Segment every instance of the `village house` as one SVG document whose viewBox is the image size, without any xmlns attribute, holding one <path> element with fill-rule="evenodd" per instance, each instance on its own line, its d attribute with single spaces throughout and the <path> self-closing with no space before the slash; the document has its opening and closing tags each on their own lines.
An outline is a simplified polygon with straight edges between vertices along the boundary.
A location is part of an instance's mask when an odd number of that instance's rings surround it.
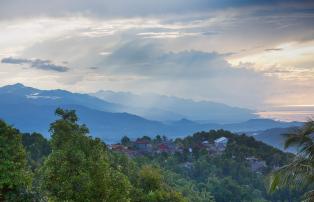
<svg viewBox="0 0 314 202">
<path fill-rule="evenodd" d="M 176 146 L 172 140 L 166 140 L 158 144 L 154 147 L 155 151 L 157 154 L 164 153 L 172 153 L 172 154 L 176 152 Z"/>
<path fill-rule="evenodd" d="M 136 151 L 131 150 L 127 147 L 123 145 L 119 144 L 113 144 L 109 146 L 109 150 L 110 148 L 112 151 L 122 153 L 126 155 L 130 158 L 137 157 L 135 156 L 140 156 L 141 154 Z"/>
<path fill-rule="evenodd" d="M 202 145 L 206 147 L 210 145 L 209 141 L 207 140 L 203 141 L 202 140 Z"/>
<path fill-rule="evenodd" d="M 119 144 L 113 144 L 109 146 L 109 150 L 110 149 L 114 151 L 122 151 L 127 149 L 127 147 L 123 145 Z"/>
<path fill-rule="evenodd" d="M 175 152 L 182 154 L 183 154 L 184 150 L 184 147 L 182 146 L 175 146 Z"/>
<path fill-rule="evenodd" d="M 202 144 L 206 149 L 207 150 L 209 155 L 215 155 L 220 154 L 226 149 L 228 141 L 229 141 L 228 138 L 224 137 L 220 137 L 220 138 L 214 140 L 214 143 L 210 143 L 207 141 L 203 141 Z"/>
<path fill-rule="evenodd" d="M 170 148 L 167 144 L 162 143 L 158 145 L 157 146 L 156 152 L 157 154 L 164 153 L 171 153 L 171 149 Z"/>
<path fill-rule="evenodd" d="M 216 150 L 223 151 L 226 149 L 228 141 L 229 141 L 228 138 L 224 137 L 221 137 L 215 140 L 214 141 L 215 147 L 218 149 Z"/>
<path fill-rule="evenodd" d="M 138 140 L 134 142 L 134 144 L 135 148 L 141 152 L 146 153 L 148 153 L 152 152 L 152 143 L 151 145 L 150 141 L 146 140 Z"/>
</svg>

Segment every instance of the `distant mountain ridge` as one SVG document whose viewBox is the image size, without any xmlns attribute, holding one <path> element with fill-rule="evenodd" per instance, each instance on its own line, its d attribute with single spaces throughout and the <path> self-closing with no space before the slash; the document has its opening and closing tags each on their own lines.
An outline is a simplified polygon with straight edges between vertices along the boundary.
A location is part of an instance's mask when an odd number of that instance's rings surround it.
<svg viewBox="0 0 314 202">
<path fill-rule="evenodd" d="M 80 105 L 87 106 L 90 108 L 96 109 L 104 111 L 112 111 L 122 107 L 117 104 L 111 103 L 86 94 L 74 93 L 67 91 L 58 89 L 56 90 L 41 90 L 34 88 L 25 86 L 22 84 L 18 83 L 13 85 L 8 85 L 0 88 L 0 94 L 3 98 L 7 97 L 2 95 L 12 96 L 16 96 L 24 98 L 27 98 L 27 102 L 39 105 Z M 15 102 L 20 100 L 19 99 L 15 100 L 7 100 Z"/>
<path fill-rule="evenodd" d="M 155 94 L 145 94 L 139 95 L 127 92 L 99 91 L 98 92 L 89 94 L 91 95 L 110 102 L 119 104 L 130 107 L 123 110 L 149 119 L 161 121 L 170 121 L 182 119 L 187 119 L 199 122 L 200 123 L 232 123 L 245 121 L 250 119 L 257 118 L 255 111 L 243 108 L 233 107 L 220 103 L 208 101 L 196 101 L 189 99 L 180 98 L 172 96 L 168 96 Z"/>
<path fill-rule="evenodd" d="M 25 86 L 21 84 L 0 87 L 0 118 L 4 120 L 25 132 L 39 132 L 44 134 L 48 137 L 49 124 L 55 120 L 54 111 L 57 107 L 76 110 L 81 123 L 85 123 L 89 126 L 91 134 L 109 142 L 119 141 L 122 136 L 127 135 L 132 138 L 134 138 L 145 135 L 154 136 L 158 134 L 171 137 L 186 136 L 198 131 L 207 131 L 211 129 L 225 129 L 235 132 L 256 131 L 269 129 L 275 127 L 282 128 L 301 125 L 297 122 L 281 122 L 265 119 L 255 119 L 234 124 L 201 123 L 185 119 L 164 123 L 164 122 L 148 120 L 139 116 L 128 113 L 116 112 L 125 106 L 116 103 L 108 102 L 86 94 L 72 93 L 68 91 L 60 90 L 41 90 Z"/>
<path fill-rule="evenodd" d="M 251 119 L 249 120 L 241 123 L 229 124 L 225 124 L 225 128 L 231 131 L 241 132 L 241 131 L 245 132 L 250 131 L 256 131 L 265 130 L 273 128 L 284 128 L 291 127 L 300 126 L 304 123 L 300 122 L 295 122 L 297 121 L 291 122 L 277 121 L 270 119 Z"/>
<path fill-rule="evenodd" d="M 294 153 L 296 152 L 296 147 L 291 147 L 286 150 L 284 147 L 284 144 L 287 137 L 287 134 L 289 134 L 297 132 L 298 127 L 294 126 L 296 127 L 278 128 L 273 128 L 261 131 L 249 132 L 246 133 L 249 135 L 251 135 L 256 139 L 265 143 L 281 150 L 288 151 Z"/>
</svg>

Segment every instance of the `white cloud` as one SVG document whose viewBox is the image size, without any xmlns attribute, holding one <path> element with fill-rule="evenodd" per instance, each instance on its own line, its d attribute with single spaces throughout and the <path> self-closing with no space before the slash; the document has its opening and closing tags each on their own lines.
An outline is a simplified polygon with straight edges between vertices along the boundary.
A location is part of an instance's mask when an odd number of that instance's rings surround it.
<svg viewBox="0 0 314 202">
<path fill-rule="evenodd" d="M 184 32 L 142 32 L 144 33 L 139 33 L 136 35 L 141 36 L 142 36 L 149 39 L 149 38 L 154 39 L 154 38 L 158 39 L 169 38 L 176 38 L 188 36 L 197 36 L 201 34 L 202 33 Z"/>
<path fill-rule="evenodd" d="M 30 0 L 27 4 L 21 0 L 13 0 L 0 2 L 0 59 L 9 57 L 20 58 L 49 58 L 56 64 L 70 68 L 71 72 L 66 72 L 40 71 L 35 68 L 24 68 L 30 64 L 16 65 L 0 64 L 0 84 L 23 82 L 30 85 L 46 88 L 64 88 L 76 91 L 94 91 L 102 88 L 117 90 L 142 92 L 153 91 L 157 93 L 172 94 L 197 99 L 208 99 L 246 107 L 259 108 L 263 105 L 285 104 L 281 101 L 309 104 L 313 98 L 309 96 L 314 90 L 309 84 L 313 82 L 313 26 L 314 15 L 303 8 L 314 8 L 305 1 L 294 4 L 286 4 L 279 0 L 280 6 L 273 6 L 274 1 L 235 1 L 229 2 L 197 0 L 188 2 L 181 0 L 168 1 L 164 0 L 152 2 L 143 0 L 127 1 L 74 0 L 64 1 L 58 0 L 47 3 L 40 0 Z"/>
<path fill-rule="evenodd" d="M 305 43 L 296 41 L 280 44 L 274 48 L 270 48 L 265 51 L 255 53 L 244 56 L 236 57 L 229 60 L 233 65 L 238 65 L 244 63 L 255 63 L 251 67 L 258 71 L 270 76 L 277 76 L 282 79 L 289 80 L 314 80 L 314 57 L 313 59 L 314 51 L 314 40 Z"/>
</svg>

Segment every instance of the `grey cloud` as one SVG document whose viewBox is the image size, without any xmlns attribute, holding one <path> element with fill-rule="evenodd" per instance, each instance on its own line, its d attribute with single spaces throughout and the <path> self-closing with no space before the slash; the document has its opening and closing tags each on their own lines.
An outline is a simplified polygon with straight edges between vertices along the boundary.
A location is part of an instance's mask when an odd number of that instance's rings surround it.
<svg viewBox="0 0 314 202">
<path fill-rule="evenodd" d="M 204 12 L 217 9 L 222 9 L 243 7 L 252 6 L 277 6 L 283 4 L 288 4 L 300 6 L 300 5 L 306 8 L 313 5 L 312 1 L 308 0 L 256 0 L 252 1 L 246 0 L 211 0 L 213 1 L 205 0 L 195 0 L 191 1 L 181 0 L 161 0 L 157 1 L 137 0 L 130 1 L 120 0 L 65 0 L 44 1 L 40 0 L 28 0 L 26 4 L 24 0 L 6 0 L 1 1 L 0 12 L 0 17 L 17 17 L 15 16 L 23 17 L 27 16 L 30 17 L 42 15 L 57 16 L 64 16 L 70 13 L 82 14 L 98 16 L 115 16 L 113 17 L 122 16 L 144 16 L 178 13 L 183 14 L 187 12 Z"/>
<path fill-rule="evenodd" d="M 281 51 L 283 49 L 281 48 L 269 48 L 264 50 L 267 52 L 272 51 Z"/>
<path fill-rule="evenodd" d="M 6 57 L 8 58 L 4 58 L 0 61 L 3 63 L 12 64 L 21 64 L 19 65 L 25 64 L 29 65 L 32 69 L 33 68 L 50 71 L 65 72 L 69 70 L 69 68 L 64 66 L 58 65 L 51 63 L 52 62 L 48 60 L 34 59 L 28 59 L 20 58 Z"/>
<path fill-rule="evenodd" d="M 127 43 L 115 50 L 98 65 L 99 67 L 103 66 L 105 71 L 112 73 L 123 74 L 130 74 L 151 77 L 151 78 L 170 79 L 186 79 L 190 80 L 199 79 L 208 79 L 216 77 L 238 77 L 257 76 L 257 73 L 251 70 L 232 68 L 228 62 L 223 58 L 227 55 L 214 52 L 205 52 L 192 50 L 177 52 L 166 52 L 157 47 L 159 46 L 149 43 L 143 43 L 136 41 L 134 42 Z"/>
<path fill-rule="evenodd" d="M 274 91 L 275 86 L 271 77 L 266 77 L 263 73 L 259 73 L 245 68 L 236 68 L 231 66 L 225 59 L 225 54 L 220 54 L 216 52 L 208 52 L 191 50 L 187 51 L 171 52 L 163 50 L 156 44 L 136 41 L 127 43 L 112 51 L 112 54 L 105 58 L 97 66 L 106 74 L 112 75 L 135 76 L 146 79 L 137 81 L 137 88 L 157 89 L 160 87 L 164 93 L 183 96 L 184 97 L 204 97 L 210 99 L 214 98 L 221 102 L 243 106 L 244 103 L 252 107 L 262 104 L 264 98 Z"/>
<path fill-rule="evenodd" d="M 21 64 L 28 63 L 31 61 L 27 59 L 16 58 L 8 57 L 9 58 L 4 58 L 0 61 L 3 63 L 14 64 Z"/>
<path fill-rule="evenodd" d="M 94 70 L 100 69 L 97 67 L 89 67 L 89 69 Z"/>
<path fill-rule="evenodd" d="M 207 31 L 200 33 L 205 36 L 217 35 L 218 33 L 219 32 L 210 31 Z"/>
</svg>

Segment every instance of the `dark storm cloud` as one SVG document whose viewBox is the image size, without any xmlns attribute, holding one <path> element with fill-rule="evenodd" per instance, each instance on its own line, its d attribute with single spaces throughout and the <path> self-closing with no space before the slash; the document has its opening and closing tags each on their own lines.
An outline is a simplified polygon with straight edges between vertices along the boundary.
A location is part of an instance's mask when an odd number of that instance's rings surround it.
<svg viewBox="0 0 314 202">
<path fill-rule="evenodd" d="M 51 63 L 52 62 L 48 60 L 34 59 L 28 59 L 20 58 L 6 57 L 8 58 L 4 58 L 0 61 L 3 63 L 12 64 L 20 64 L 18 65 L 26 64 L 33 68 L 50 71 L 65 72 L 69 70 L 69 68 L 64 66 L 58 65 Z"/>
</svg>

